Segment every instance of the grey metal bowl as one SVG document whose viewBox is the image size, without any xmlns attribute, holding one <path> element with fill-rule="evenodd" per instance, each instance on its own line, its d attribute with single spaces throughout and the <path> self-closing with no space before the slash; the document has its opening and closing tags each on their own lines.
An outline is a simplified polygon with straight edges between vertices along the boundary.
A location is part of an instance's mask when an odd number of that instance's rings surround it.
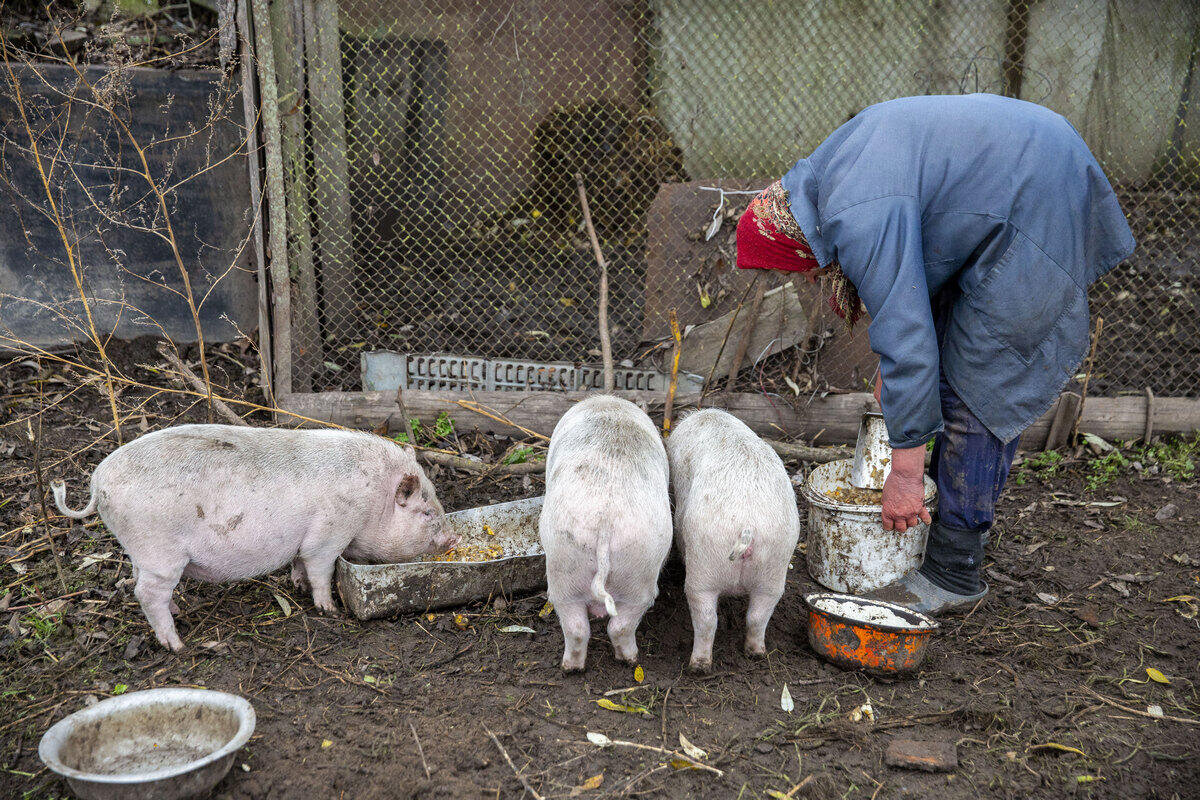
<svg viewBox="0 0 1200 800">
<path fill-rule="evenodd" d="M 39 757 L 49 769 L 65 778 L 74 794 L 84 800 L 169 800 L 202 796 L 227 774 L 237 751 L 250 739 L 257 718 L 251 704 L 244 698 L 219 691 L 185 688 L 158 688 L 107 699 L 64 718 L 47 730 L 39 744 Z"/>
</svg>

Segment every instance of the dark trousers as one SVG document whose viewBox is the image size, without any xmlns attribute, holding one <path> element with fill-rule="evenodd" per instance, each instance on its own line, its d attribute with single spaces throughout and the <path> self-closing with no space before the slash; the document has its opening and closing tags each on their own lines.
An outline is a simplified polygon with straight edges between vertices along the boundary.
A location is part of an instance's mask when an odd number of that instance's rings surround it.
<svg viewBox="0 0 1200 800">
<path fill-rule="evenodd" d="M 936 437 L 929 472 L 938 485 L 938 522 L 960 529 L 983 532 L 993 525 L 995 505 L 1007 479 L 1018 446 L 1018 438 L 1005 445 L 981 423 L 954 392 L 943 377 L 940 383 L 941 406 L 945 430 Z"/>
</svg>

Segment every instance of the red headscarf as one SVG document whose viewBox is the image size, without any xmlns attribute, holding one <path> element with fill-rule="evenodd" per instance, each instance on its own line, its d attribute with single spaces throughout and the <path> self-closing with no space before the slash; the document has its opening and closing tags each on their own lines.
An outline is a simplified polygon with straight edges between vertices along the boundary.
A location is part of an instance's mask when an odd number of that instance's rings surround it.
<svg viewBox="0 0 1200 800">
<path fill-rule="evenodd" d="M 808 273 L 817 269 L 819 265 L 799 225 L 791 213 L 787 192 L 778 181 L 754 197 L 739 221 L 736 234 L 737 266 L 741 269 L 773 269 L 792 272 Z M 845 276 L 838 265 L 833 264 L 826 276 L 832 281 L 834 291 L 830 299 L 831 308 L 852 327 L 862 314 L 862 305 L 855 288 Z M 809 275 L 809 280 L 815 280 L 815 276 Z"/>
</svg>

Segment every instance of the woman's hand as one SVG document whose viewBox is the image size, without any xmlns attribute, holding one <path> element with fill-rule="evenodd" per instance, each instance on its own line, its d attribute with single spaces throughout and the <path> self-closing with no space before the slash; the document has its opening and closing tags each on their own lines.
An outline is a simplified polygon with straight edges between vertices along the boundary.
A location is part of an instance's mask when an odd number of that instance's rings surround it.
<svg viewBox="0 0 1200 800">
<path fill-rule="evenodd" d="M 883 486 L 882 497 L 882 523 L 885 530 L 905 531 L 921 522 L 931 523 L 931 515 L 924 503 L 924 468 L 925 446 L 893 449 L 891 471 Z"/>
</svg>

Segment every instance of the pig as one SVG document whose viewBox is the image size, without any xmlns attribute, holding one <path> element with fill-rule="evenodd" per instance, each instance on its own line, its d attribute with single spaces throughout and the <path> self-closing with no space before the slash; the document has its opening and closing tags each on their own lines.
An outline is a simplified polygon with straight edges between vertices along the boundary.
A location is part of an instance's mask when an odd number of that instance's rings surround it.
<svg viewBox="0 0 1200 800">
<path fill-rule="evenodd" d="M 137 599 L 159 642 L 175 652 L 183 648 L 172 617 L 179 612 L 171 594 L 183 574 L 208 582 L 241 580 L 269 573 L 291 563 L 293 583 L 303 590 L 310 588 L 317 609 L 336 614 L 330 583 L 338 555 L 366 562 L 394 562 L 448 549 L 458 541 L 448 528 L 433 486 L 409 449 L 372 434 L 343 430 L 290 430 L 211 425 L 181 425 L 147 434 L 116 449 L 97 466 L 91 478 L 91 495 L 86 507 L 77 511 L 66 506 L 66 484 L 60 479 L 52 483 L 55 505 L 68 518 L 82 519 L 96 512 L 131 557 Z"/>
<path fill-rule="evenodd" d="M 720 409 L 705 409 L 686 416 L 666 440 L 675 502 L 676 539 L 686 567 L 685 588 L 693 626 L 693 646 L 689 667 L 693 672 L 706 672 L 711 668 L 718 600 L 721 595 L 749 595 L 744 652 L 752 656 L 764 656 L 766 627 L 784 590 L 789 564 L 799 539 L 799 515 L 792 483 L 779 456 L 744 423 Z"/>
<path fill-rule="evenodd" d="M 609 618 L 608 632 L 617 659 L 631 664 L 637 661 L 636 629 L 658 594 L 657 578 L 672 544 L 667 458 L 660 436 L 646 413 L 630 402 L 610 395 L 584 399 L 561 417 L 553 432 L 547 455 L 545 496 L 538 531 L 546 556 L 548 597 L 555 609 L 564 637 L 563 671 L 572 672 L 584 670 L 590 630 L 589 615 Z"/>
</svg>

